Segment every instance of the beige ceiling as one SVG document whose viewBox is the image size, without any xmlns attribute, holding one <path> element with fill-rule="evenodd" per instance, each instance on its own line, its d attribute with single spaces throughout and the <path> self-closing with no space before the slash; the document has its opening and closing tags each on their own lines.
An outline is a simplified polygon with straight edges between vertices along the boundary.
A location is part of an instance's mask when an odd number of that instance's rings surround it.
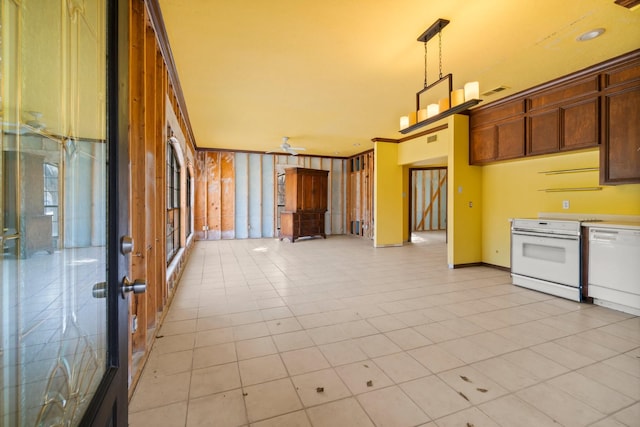
<svg viewBox="0 0 640 427">
<path fill-rule="evenodd" d="M 399 138 L 399 118 L 415 108 L 415 93 L 424 86 L 424 46 L 416 38 L 438 18 L 449 19 L 450 23 L 442 32 L 443 74 L 453 73 L 454 90 L 468 81 L 479 80 L 481 93 L 501 85 L 511 88 L 491 96 L 483 96 L 481 105 L 627 52 L 640 48 L 640 8 L 630 10 L 615 4 L 612 0 L 186 0 L 160 0 L 161 9 L 196 141 L 197 147 L 257 151 L 277 150 L 283 136 L 290 136 L 290 145 L 306 147 L 304 154 L 346 157 L 372 148 L 372 137 Z M 438 37 L 428 43 L 428 80 L 431 84 L 438 76 Z M 575 41 L 580 34 L 598 27 L 607 29 L 601 37 L 587 42 Z"/>
</svg>

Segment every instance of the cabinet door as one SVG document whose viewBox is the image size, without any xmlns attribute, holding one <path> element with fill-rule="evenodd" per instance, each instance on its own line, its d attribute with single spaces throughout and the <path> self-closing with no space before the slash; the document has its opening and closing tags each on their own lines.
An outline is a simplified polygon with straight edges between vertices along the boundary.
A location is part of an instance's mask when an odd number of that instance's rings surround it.
<svg viewBox="0 0 640 427">
<path fill-rule="evenodd" d="M 309 210 L 313 210 L 316 203 L 314 199 L 314 187 L 315 175 L 307 173 L 303 173 L 300 177 L 301 190 L 299 194 L 299 210 L 305 211 Z"/>
<path fill-rule="evenodd" d="M 287 238 L 292 239 L 296 233 L 294 232 L 295 227 L 294 222 L 294 214 L 290 212 L 282 212 L 280 217 L 281 223 L 280 235 L 280 239 Z"/>
<path fill-rule="evenodd" d="M 599 140 L 599 98 L 590 98 L 592 99 L 583 100 L 573 105 L 565 106 L 561 107 L 560 114 L 562 137 L 560 143 L 560 150 L 568 150 L 598 146 Z"/>
<path fill-rule="evenodd" d="M 470 164 L 479 164 L 495 160 L 497 155 L 497 129 L 495 125 L 491 125 L 471 129 L 470 136 Z"/>
<path fill-rule="evenodd" d="M 324 221 L 322 221 L 325 215 L 317 213 L 305 213 L 300 215 L 300 231 L 299 229 L 300 236 L 313 236 L 323 234 L 323 229 Z"/>
<path fill-rule="evenodd" d="M 528 150 L 527 154 L 538 154 L 553 153 L 559 151 L 559 110 L 556 108 L 539 114 L 529 116 L 529 127 Z"/>
<path fill-rule="evenodd" d="M 497 158 L 498 160 L 515 158 L 524 156 L 525 152 L 525 130 L 524 126 L 525 120 L 524 118 L 517 118 L 517 119 L 499 124 L 497 126 L 498 145 Z"/>
<path fill-rule="evenodd" d="M 313 192 L 314 192 L 313 198 L 314 202 L 314 210 L 323 211 L 327 211 L 327 174 L 317 174 L 314 178 Z"/>
<path fill-rule="evenodd" d="M 601 153 L 601 183 L 608 184 L 640 183 L 640 86 L 636 86 L 605 96 L 604 103 L 604 115 L 605 119 L 604 126 L 604 142 Z"/>
<path fill-rule="evenodd" d="M 294 212 L 298 210 L 300 202 L 299 193 L 301 186 L 299 182 L 298 183 L 299 177 L 297 173 L 296 168 L 291 168 L 285 170 L 285 210 L 287 211 Z"/>
</svg>

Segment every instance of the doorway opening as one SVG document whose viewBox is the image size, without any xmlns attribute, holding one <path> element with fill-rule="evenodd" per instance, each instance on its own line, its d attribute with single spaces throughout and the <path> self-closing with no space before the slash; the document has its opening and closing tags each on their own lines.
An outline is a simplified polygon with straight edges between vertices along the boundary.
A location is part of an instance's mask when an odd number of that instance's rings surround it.
<svg viewBox="0 0 640 427">
<path fill-rule="evenodd" d="M 446 241 L 447 219 L 447 167 L 433 167 L 431 168 L 411 168 L 409 176 L 409 242 L 415 242 L 429 240 Z"/>
</svg>

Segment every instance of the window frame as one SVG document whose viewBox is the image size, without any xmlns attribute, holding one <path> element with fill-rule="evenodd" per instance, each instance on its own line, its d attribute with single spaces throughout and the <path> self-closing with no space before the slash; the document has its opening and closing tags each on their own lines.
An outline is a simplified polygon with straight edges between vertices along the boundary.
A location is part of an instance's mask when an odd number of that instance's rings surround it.
<svg viewBox="0 0 640 427">
<path fill-rule="evenodd" d="M 181 215 L 182 215 L 180 203 L 181 189 L 180 181 L 181 167 L 176 147 L 169 141 L 167 145 L 166 178 L 166 261 L 168 266 L 182 247 L 180 239 L 181 233 Z"/>
</svg>

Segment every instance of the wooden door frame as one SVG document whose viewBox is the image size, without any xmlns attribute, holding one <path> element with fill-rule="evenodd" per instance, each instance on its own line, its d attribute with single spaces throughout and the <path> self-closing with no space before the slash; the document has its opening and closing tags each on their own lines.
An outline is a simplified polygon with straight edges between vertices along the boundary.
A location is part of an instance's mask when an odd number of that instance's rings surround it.
<svg viewBox="0 0 640 427">
<path fill-rule="evenodd" d="M 413 194 L 412 190 L 413 186 L 413 171 L 430 170 L 445 170 L 447 174 L 447 181 L 445 185 L 448 186 L 449 175 L 447 166 L 435 166 L 433 167 L 417 167 L 409 168 L 408 193 L 408 225 L 407 223 L 408 231 L 408 242 L 411 243 L 412 241 L 412 218 L 413 220 L 412 212 Z M 448 217 L 447 219 L 445 229 L 446 234 L 448 230 Z M 449 199 L 447 196 L 447 206 L 449 203 Z M 446 211 L 448 213 L 448 207 Z"/>
</svg>

